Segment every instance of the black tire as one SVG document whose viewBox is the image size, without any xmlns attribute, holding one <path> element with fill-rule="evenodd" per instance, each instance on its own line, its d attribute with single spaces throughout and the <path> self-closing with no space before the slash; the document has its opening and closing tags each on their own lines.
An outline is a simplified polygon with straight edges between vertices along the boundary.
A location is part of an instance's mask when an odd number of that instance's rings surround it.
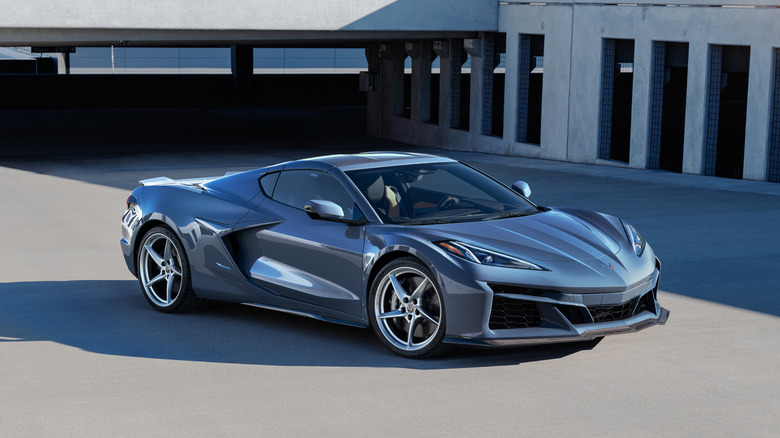
<svg viewBox="0 0 780 438">
<path fill-rule="evenodd" d="M 144 235 L 136 252 L 136 265 L 139 283 L 141 287 L 143 295 L 152 307 L 161 312 L 168 313 L 180 313 L 196 311 L 201 309 L 207 305 L 210 301 L 199 298 L 192 289 L 189 262 L 185 251 L 179 239 L 166 226 L 158 226 L 151 229 Z"/>
<path fill-rule="evenodd" d="M 431 357 L 446 352 L 450 348 L 442 343 L 446 330 L 445 312 L 443 295 L 433 275 L 428 268 L 417 259 L 412 257 L 404 257 L 392 261 L 382 268 L 373 281 L 369 295 L 368 310 L 371 325 L 380 340 L 389 350 L 401 356 L 413 358 Z M 398 291 L 393 283 L 393 277 L 402 290 Z M 409 337 L 409 327 L 413 328 Z"/>
</svg>

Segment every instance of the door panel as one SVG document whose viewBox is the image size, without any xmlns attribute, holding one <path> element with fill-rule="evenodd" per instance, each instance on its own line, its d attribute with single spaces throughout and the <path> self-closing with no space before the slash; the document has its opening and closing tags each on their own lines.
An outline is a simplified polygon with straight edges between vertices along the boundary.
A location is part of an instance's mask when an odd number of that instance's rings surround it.
<svg viewBox="0 0 780 438">
<path fill-rule="evenodd" d="M 363 238 L 364 234 L 363 226 L 313 219 L 303 211 L 268 199 L 275 204 L 275 208 L 286 220 L 270 229 L 259 230 L 253 233 L 253 244 L 245 246 L 251 251 L 252 264 L 248 274 L 251 278 L 280 296 L 337 310 L 358 316 L 362 315 Z"/>
</svg>

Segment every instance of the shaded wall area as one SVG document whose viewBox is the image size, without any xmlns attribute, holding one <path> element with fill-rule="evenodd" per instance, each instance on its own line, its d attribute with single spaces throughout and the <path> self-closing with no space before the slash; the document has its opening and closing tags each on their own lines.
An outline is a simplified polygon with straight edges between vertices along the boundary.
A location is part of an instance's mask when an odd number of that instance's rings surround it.
<svg viewBox="0 0 780 438">
<path fill-rule="evenodd" d="M 359 91 L 359 75 L 254 75 L 251 79 L 251 87 L 247 93 L 235 97 L 232 75 L 0 75 L 0 86 L 3 90 L 3 97 L 0 101 L 0 109 L 47 109 L 185 107 L 216 107 L 237 104 L 247 105 L 316 106 L 365 105 L 365 94 Z"/>
</svg>

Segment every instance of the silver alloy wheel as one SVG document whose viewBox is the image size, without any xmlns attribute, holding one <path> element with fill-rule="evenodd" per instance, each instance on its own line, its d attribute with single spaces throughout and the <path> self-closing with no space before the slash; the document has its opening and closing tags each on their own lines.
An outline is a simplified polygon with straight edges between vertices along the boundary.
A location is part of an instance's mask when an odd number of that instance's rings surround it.
<svg viewBox="0 0 780 438">
<path fill-rule="evenodd" d="M 139 269 L 140 279 L 145 293 L 152 303 L 163 308 L 171 306 L 177 299 L 181 291 L 183 283 L 182 279 L 181 260 L 174 242 L 167 236 L 161 233 L 156 233 L 149 236 L 144 242 L 139 255 Z"/>
<path fill-rule="evenodd" d="M 436 339 L 437 335 L 441 329 L 441 319 L 442 313 L 441 296 L 433 282 L 426 274 L 415 268 L 408 266 L 400 266 L 387 273 L 382 279 L 377 289 L 374 302 L 374 313 L 378 327 L 385 338 L 395 347 L 401 350 L 410 352 L 423 349 Z"/>
</svg>

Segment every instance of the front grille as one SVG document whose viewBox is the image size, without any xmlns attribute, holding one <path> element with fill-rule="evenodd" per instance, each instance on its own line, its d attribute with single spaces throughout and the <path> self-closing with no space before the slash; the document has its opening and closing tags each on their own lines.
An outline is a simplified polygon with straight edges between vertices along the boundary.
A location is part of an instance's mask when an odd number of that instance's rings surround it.
<svg viewBox="0 0 780 438">
<path fill-rule="evenodd" d="M 533 302 L 506 298 L 496 295 L 494 295 L 489 322 L 489 326 L 490 330 L 538 327 L 541 323 L 541 316 L 538 305 Z"/>
<path fill-rule="evenodd" d="M 513 285 L 509 285 L 493 283 L 489 283 L 488 285 L 494 293 L 499 294 L 518 294 L 534 296 L 541 296 L 547 293 L 558 293 L 553 290 L 531 288 Z"/>
<path fill-rule="evenodd" d="M 618 305 L 610 306 L 587 306 L 595 323 L 607 322 L 625 319 L 633 315 L 633 311 L 637 302 L 637 297 L 631 300 Z"/>
</svg>

